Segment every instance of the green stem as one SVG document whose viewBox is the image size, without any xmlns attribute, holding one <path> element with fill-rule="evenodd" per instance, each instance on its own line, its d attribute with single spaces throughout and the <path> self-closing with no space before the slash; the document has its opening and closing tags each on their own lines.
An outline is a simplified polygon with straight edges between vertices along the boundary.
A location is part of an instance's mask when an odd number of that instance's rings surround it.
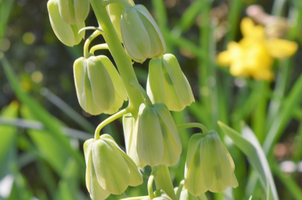
<svg viewBox="0 0 302 200">
<path fill-rule="evenodd" d="M 98 30 L 97 30 L 93 32 L 85 42 L 83 49 L 84 53 L 84 57 L 87 58 L 89 58 L 90 54 L 89 53 L 89 46 L 94 39 L 98 36 L 102 34 L 106 35 L 105 34 L 105 33 Z"/>
<path fill-rule="evenodd" d="M 148 194 L 151 200 L 152 199 L 155 197 L 153 191 L 153 185 L 154 177 L 152 174 L 150 177 L 149 175 L 148 184 Z"/>
<path fill-rule="evenodd" d="M 158 165 L 160 166 L 153 167 L 152 170 L 152 175 L 156 176 L 155 177 L 155 184 L 157 189 L 161 189 L 173 200 L 177 200 L 174 190 L 173 184 L 172 183 L 171 178 L 168 167 L 165 165 Z"/>
<path fill-rule="evenodd" d="M 177 190 L 176 195 L 177 199 L 179 199 L 181 194 L 181 192 L 184 186 L 185 182 L 186 181 L 182 180 L 179 185 Z"/>
<path fill-rule="evenodd" d="M 108 46 L 105 42 L 104 44 L 100 44 L 93 46 L 90 50 L 90 54 L 93 54 L 94 56 L 94 52 L 97 50 L 105 50 L 103 49 L 107 50 L 110 48 Z"/>
<path fill-rule="evenodd" d="M 203 134 L 207 134 L 208 132 L 207 128 L 202 124 L 200 123 L 187 123 L 183 124 L 177 125 L 177 129 L 181 129 L 192 128 L 199 128 L 201 129 Z"/>
<path fill-rule="evenodd" d="M 129 107 L 133 117 L 136 117 L 138 110 L 140 104 L 144 101 L 141 93 L 135 88 L 130 84 L 130 81 L 134 80 L 138 83 L 134 70 L 132 66 L 132 61 L 126 53 L 119 39 L 111 21 L 107 12 L 106 8 L 100 0 L 90 0 L 91 5 L 100 26 L 105 32 L 103 36 L 109 48 L 120 74 L 128 94 L 129 100 Z"/>
<path fill-rule="evenodd" d="M 130 112 L 128 108 L 124 109 L 107 118 L 107 119 L 101 122 L 98 126 L 95 131 L 94 139 L 96 140 L 100 138 L 99 132 L 100 132 L 103 127 L 115 120 Z"/>
</svg>

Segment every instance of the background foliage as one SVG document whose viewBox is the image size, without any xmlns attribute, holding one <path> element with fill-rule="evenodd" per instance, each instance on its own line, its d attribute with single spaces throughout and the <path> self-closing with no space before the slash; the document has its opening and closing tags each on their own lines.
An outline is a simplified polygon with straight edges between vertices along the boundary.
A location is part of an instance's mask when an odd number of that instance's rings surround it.
<svg viewBox="0 0 302 200">
<path fill-rule="evenodd" d="M 136 4 L 142 3 L 152 12 L 162 31 L 167 42 L 168 52 L 174 52 L 192 87 L 197 102 L 182 112 L 173 112 L 177 124 L 192 121 L 198 121 L 204 124 L 210 129 L 217 129 L 228 146 L 236 165 L 236 175 L 240 185 L 233 191 L 234 197 L 228 189 L 224 194 L 207 194 L 210 199 L 248 199 L 251 194 L 254 199 L 266 199 L 266 193 L 261 186 L 257 175 L 244 155 L 228 138 L 224 136 L 217 123 L 218 119 L 241 133 L 240 123 L 243 119 L 255 133 L 267 156 L 280 199 L 302 199 L 302 172 L 301 168 L 302 146 L 302 130 L 301 126 L 302 114 L 301 104 L 302 92 L 301 68 L 302 58 L 301 47 L 293 58 L 275 62 L 276 81 L 271 83 L 246 79 L 233 78 L 226 69 L 215 65 L 215 57 L 216 53 L 225 49 L 227 42 L 241 40 L 241 34 L 239 28 L 240 20 L 246 16 L 245 10 L 249 5 L 260 4 L 266 12 L 279 16 L 287 17 L 294 22 L 286 37 L 297 42 L 301 46 L 302 38 L 302 3 L 298 0 L 270 0 L 266 1 L 246 0 L 194 0 L 158 0 L 148 1 L 136 0 Z M 82 146 L 84 140 L 93 136 L 94 129 L 106 116 L 90 116 L 82 111 L 77 100 L 73 80 L 72 62 L 82 54 L 82 44 L 72 48 L 66 47 L 57 40 L 50 26 L 45 0 L 0 0 L 0 88 L 0 138 L 0 199 L 89 199 L 84 183 L 85 166 L 83 161 Z M 117 121 L 105 127 L 105 132 L 110 133 L 122 148 L 124 145 L 121 123 Z M 183 151 L 180 163 L 170 169 L 176 185 L 183 179 L 184 164 L 186 152 Z M 144 86 L 146 82 L 147 72 L 147 61 L 142 65 L 134 65 L 140 82 Z M 130 187 L 124 195 L 147 194 L 145 185 L 135 189 Z M 297 168 L 285 174 L 281 164 L 289 160 Z M 186 147 L 189 137 L 195 130 L 181 131 L 183 146 Z M 86 25 L 97 26 L 95 18 L 91 12 Z M 111 196 L 110 199 L 118 199 L 122 196 Z M 297 167 L 300 160 L 300 171 Z"/>
</svg>

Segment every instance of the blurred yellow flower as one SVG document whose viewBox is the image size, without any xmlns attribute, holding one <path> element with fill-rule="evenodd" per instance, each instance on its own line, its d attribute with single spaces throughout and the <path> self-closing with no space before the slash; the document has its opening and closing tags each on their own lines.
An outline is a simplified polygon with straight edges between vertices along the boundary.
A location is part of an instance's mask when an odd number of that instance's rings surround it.
<svg viewBox="0 0 302 200">
<path fill-rule="evenodd" d="M 252 77 L 258 80 L 272 80 L 274 76 L 272 69 L 273 58 L 282 59 L 292 56 L 296 52 L 298 47 L 297 43 L 277 38 L 267 38 L 265 34 L 264 27 L 259 25 L 255 25 L 253 21 L 249 18 L 244 18 L 241 23 L 241 31 L 243 35 L 243 39 L 237 43 L 238 42 L 230 42 L 227 47 L 227 50 L 222 52 L 218 54 L 217 59 L 217 64 L 224 66 L 230 66 L 230 72 L 233 76 L 244 77 Z"/>
</svg>

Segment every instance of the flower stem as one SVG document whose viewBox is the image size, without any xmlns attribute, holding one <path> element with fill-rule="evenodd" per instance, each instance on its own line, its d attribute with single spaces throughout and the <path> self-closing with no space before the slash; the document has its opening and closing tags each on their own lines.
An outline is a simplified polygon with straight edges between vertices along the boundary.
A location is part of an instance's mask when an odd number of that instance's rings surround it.
<svg viewBox="0 0 302 200">
<path fill-rule="evenodd" d="M 89 53 L 89 46 L 92 41 L 98 36 L 102 34 L 104 34 L 104 33 L 98 30 L 97 30 L 93 32 L 85 42 L 83 49 L 84 48 L 83 52 L 84 50 L 84 56 L 85 58 L 89 58 L 90 54 Z"/>
<path fill-rule="evenodd" d="M 105 43 L 103 44 L 99 44 L 92 47 L 91 47 L 90 51 L 91 52 L 89 53 L 94 55 L 94 52 L 97 50 L 104 50 L 104 49 L 108 50 L 109 49 L 107 44 Z"/>
<path fill-rule="evenodd" d="M 175 194 L 173 185 L 171 179 L 170 173 L 168 167 L 165 165 L 160 165 L 152 168 L 152 173 L 155 177 L 155 184 L 157 189 L 161 189 L 173 200 L 177 200 L 177 198 Z"/>
<path fill-rule="evenodd" d="M 96 140 L 100 138 L 99 132 L 100 132 L 103 127 L 115 120 L 119 118 L 128 113 L 129 113 L 129 111 L 126 107 L 126 109 L 124 109 L 107 118 L 107 119 L 101 122 L 98 126 L 95 131 L 94 139 Z"/>
<path fill-rule="evenodd" d="M 177 190 L 176 195 L 177 199 L 179 199 L 181 194 L 181 192 L 184 186 L 185 181 L 183 180 L 182 180 L 179 185 Z"/>
<path fill-rule="evenodd" d="M 155 197 L 153 191 L 153 185 L 154 177 L 152 174 L 150 177 L 149 175 L 148 184 L 148 194 L 151 200 L 152 199 Z"/>
<path fill-rule="evenodd" d="M 201 129 L 203 134 L 207 134 L 208 132 L 207 128 L 202 124 L 200 123 L 187 123 L 183 124 L 177 125 L 177 129 L 181 129 L 192 128 L 199 128 Z"/>
<path fill-rule="evenodd" d="M 111 21 L 107 12 L 105 6 L 102 1 L 98 0 L 90 0 L 91 5 L 100 26 L 105 32 L 103 36 L 109 48 L 120 74 L 128 94 L 129 100 L 129 105 L 130 111 L 133 117 L 137 117 L 136 116 L 138 112 L 139 106 L 144 101 L 143 96 L 139 91 L 130 84 L 130 81 L 134 80 L 138 83 L 134 70 L 132 66 L 132 61 L 126 53 L 119 39 Z"/>
</svg>

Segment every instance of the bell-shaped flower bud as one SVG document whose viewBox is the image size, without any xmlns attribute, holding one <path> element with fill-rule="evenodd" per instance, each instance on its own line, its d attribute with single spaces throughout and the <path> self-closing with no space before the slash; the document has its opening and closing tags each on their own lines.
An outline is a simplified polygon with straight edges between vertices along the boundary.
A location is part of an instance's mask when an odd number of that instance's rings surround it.
<svg viewBox="0 0 302 200">
<path fill-rule="evenodd" d="M 176 164 L 179 159 L 180 154 L 182 150 L 181 140 L 176 126 L 174 121 L 168 109 L 165 104 L 156 104 L 152 106 L 146 106 L 145 104 L 141 104 L 139 109 L 138 118 L 136 124 L 137 133 L 136 137 L 136 141 L 137 153 L 140 160 L 145 163 L 152 166 L 156 166 L 160 164 L 164 164 L 170 166 Z"/>
<path fill-rule="evenodd" d="M 125 5 L 119 2 L 117 3 L 110 3 L 106 8 L 113 25 L 118 36 L 121 42 L 122 42 L 121 30 L 120 25 L 121 16 L 123 11 L 126 7 Z M 133 6 L 134 4 L 132 0 L 123 0 L 128 3 L 129 3 L 129 7 L 131 5 Z"/>
<path fill-rule="evenodd" d="M 105 56 L 92 56 L 87 59 L 82 57 L 77 59 L 74 63 L 74 78 L 77 96 L 80 104 L 83 110 L 88 113 L 93 115 L 97 115 L 103 113 L 111 114 L 116 112 L 122 106 L 123 102 L 127 99 L 127 95 L 122 80 L 112 62 Z"/>
<path fill-rule="evenodd" d="M 212 192 L 220 192 L 224 191 L 228 187 L 237 187 L 238 183 L 236 178 L 234 174 L 234 170 L 235 166 L 231 156 L 226 148 L 221 141 L 217 133 L 213 130 L 205 134 L 196 134 L 191 137 L 188 145 L 188 149 L 186 161 L 185 180 L 185 184 L 189 192 L 196 196 L 206 192 L 208 190 Z"/>
<path fill-rule="evenodd" d="M 60 14 L 59 9 L 59 1 L 57 0 L 49 0 L 47 4 L 50 22 L 53 30 L 58 39 L 64 44 L 71 47 L 80 43 L 80 41 L 84 38 L 85 34 L 85 32 L 78 33 L 80 29 L 84 28 L 86 26 L 85 25 L 84 21 L 80 23 L 76 24 L 72 24 L 72 25 L 65 22 Z"/>
<path fill-rule="evenodd" d="M 105 199 L 111 194 L 120 194 L 125 191 L 128 186 L 135 186 L 140 185 L 143 181 L 141 176 L 135 164 L 128 155 L 121 150 L 110 135 L 104 133 L 98 140 L 92 139 L 87 140 L 84 144 L 84 152 L 86 164 L 86 186 L 93 200 L 100 200 Z"/>
<path fill-rule="evenodd" d="M 176 57 L 171 54 L 165 54 L 162 58 L 152 59 L 149 64 L 149 71 L 147 83 L 147 93 L 153 103 L 162 103 L 166 104 L 169 109 L 175 111 L 180 111 L 190 104 L 195 101 L 190 85 L 187 79 L 181 69 Z"/>
<path fill-rule="evenodd" d="M 90 6 L 89 1 L 90 0 L 58 0 L 60 14 L 62 18 L 66 23 L 71 24 L 79 24 L 85 21 L 89 13 Z"/>
<path fill-rule="evenodd" d="M 121 33 L 123 41 L 124 46 L 128 54 L 134 61 L 142 63 L 148 58 L 156 58 L 161 56 L 165 52 L 166 48 L 165 42 L 161 32 L 158 26 L 147 9 L 142 5 L 136 5 L 134 6 L 125 8 L 122 13 L 120 23 L 121 29 Z"/>
<path fill-rule="evenodd" d="M 123 127 L 125 142 L 126 149 L 126 153 L 129 155 L 139 168 L 143 168 L 147 165 L 139 158 L 137 151 L 137 137 L 136 120 L 130 113 L 123 116 Z"/>
</svg>

